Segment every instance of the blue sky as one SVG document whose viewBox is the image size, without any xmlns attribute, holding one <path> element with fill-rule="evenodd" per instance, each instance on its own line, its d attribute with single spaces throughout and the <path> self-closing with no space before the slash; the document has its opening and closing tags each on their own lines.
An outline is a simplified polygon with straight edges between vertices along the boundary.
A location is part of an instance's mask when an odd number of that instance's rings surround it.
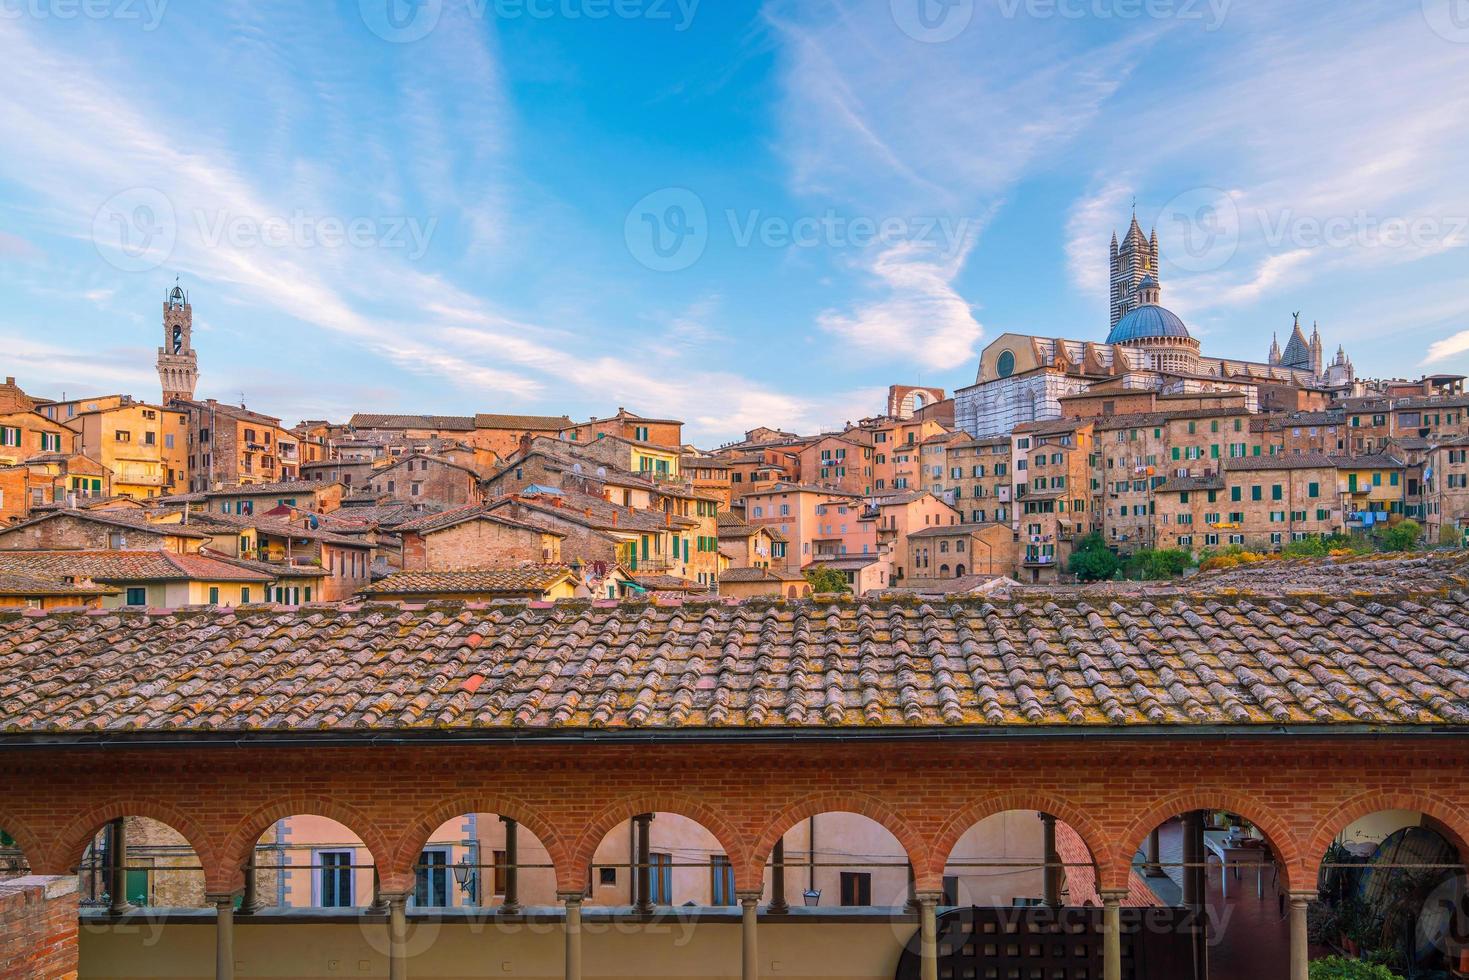
<svg viewBox="0 0 1469 980">
<path fill-rule="evenodd" d="M 9 93 L 0 105 L 0 323 L 6 372 L 39 395 L 121 390 L 156 398 L 160 300 L 178 274 L 194 300 L 201 393 L 284 416 L 340 419 L 357 410 L 609 413 L 619 407 L 688 419 L 688 437 L 714 444 L 759 423 L 811 431 L 875 412 L 892 381 L 956 387 L 972 382 L 978 349 L 1006 330 L 1100 340 L 1106 333 L 1106 243 L 1125 228 L 1131 202 L 1162 237 L 1164 303 L 1183 316 L 1211 354 L 1259 358 L 1296 309 L 1369 375 L 1469 370 L 1469 0 L 1286 2 L 1255 0 L 804 0 L 341 0 L 322 3 L 0 0 L 0 61 Z"/>
</svg>

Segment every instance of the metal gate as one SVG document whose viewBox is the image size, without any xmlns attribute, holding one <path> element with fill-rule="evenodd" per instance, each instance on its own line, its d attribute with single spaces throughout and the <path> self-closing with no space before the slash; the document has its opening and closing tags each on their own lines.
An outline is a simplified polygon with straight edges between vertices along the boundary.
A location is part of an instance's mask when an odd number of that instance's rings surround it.
<svg viewBox="0 0 1469 980">
<path fill-rule="evenodd" d="M 939 915 L 937 925 L 938 977 L 942 980 L 1102 980 L 1102 909 L 1097 907 L 1025 907 L 973 907 L 952 909 Z M 1205 980 L 1195 974 L 1192 951 L 1195 921 L 1187 908 L 1152 907 L 1120 909 L 1123 980 Z M 900 959 L 895 980 L 920 980 L 919 935 L 914 933 Z"/>
</svg>

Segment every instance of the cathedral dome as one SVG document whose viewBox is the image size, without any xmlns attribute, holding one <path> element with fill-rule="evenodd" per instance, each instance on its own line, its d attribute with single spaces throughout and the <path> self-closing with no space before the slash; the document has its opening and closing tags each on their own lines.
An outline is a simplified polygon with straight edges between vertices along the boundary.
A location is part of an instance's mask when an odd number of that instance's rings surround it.
<svg viewBox="0 0 1469 980">
<path fill-rule="evenodd" d="M 1129 312 L 1113 327 L 1106 340 L 1106 344 L 1132 344 L 1150 338 L 1167 338 L 1192 339 L 1183 321 L 1171 311 L 1158 305 L 1143 305 Z"/>
</svg>

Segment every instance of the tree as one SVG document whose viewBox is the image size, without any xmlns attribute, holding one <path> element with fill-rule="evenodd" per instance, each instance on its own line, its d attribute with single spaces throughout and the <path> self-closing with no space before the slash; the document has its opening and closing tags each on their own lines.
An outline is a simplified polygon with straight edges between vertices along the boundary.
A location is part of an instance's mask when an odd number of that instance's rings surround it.
<svg viewBox="0 0 1469 980">
<path fill-rule="evenodd" d="M 850 593 L 851 589 L 844 575 L 839 571 L 826 566 L 814 565 L 805 570 L 805 577 L 813 593 Z"/>
<path fill-rule="evenodd" d="M 1099 532 L 1093 532 L 1078 540 L 1068 562 L 1068 570 L 1082 581 L 1098 581 L 1112 579 L 1121 568 L 1121 561 L 1107 546 L 1105 540 Z"/>
<path fill-rule="evenodd" d="M 1455 526 L 1451 524 L 1445 524 L 1441 529 L 1439 537 L 1439 546 L 1449 548 L 1457 548 L 1462 546 L 1462 535 L 1459 529 Z"/>
<path fill-rule="evenodd" d="M 1420 525 L 1412 519 L 1405 519 L 1379 530 L 1376 535 L 1379 546 L 1385 551 L 1412 551 L 1416 546 L 1422 534 Z"/>
</svg>

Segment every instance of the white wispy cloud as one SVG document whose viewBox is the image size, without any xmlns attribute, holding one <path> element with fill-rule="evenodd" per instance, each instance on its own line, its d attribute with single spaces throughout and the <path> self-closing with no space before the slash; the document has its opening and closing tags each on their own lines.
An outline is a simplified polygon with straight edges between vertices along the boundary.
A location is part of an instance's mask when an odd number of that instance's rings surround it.
<svg viewBox="0 0 1469 980">
<path fill-rule="evenodd" d="M 874 217 L 940 216 L 965 227 L 966 235 L 936 258 L 921 239 L 875 246 L 853 266 L 867 275 L 854 291 L 877 296 L 820 312 L 817 325 L 848 343 L 855 354 L 905 359 L 929 370 L 967 367 L 984 332 L 973 311 L 984 298 L 962 295 L 959 283 L 978 237 L 1010 191 L 1053 151 L 1086 129 L 1131 70 L 1133 52 L 1151 43 L 1152 31 L 1083 52 L 1059 34 L 1031 36 L 1024 51 L 1016 48 L 997 12 L 976 4 L 977 23 L 951 44 L 922 45 L 900 33 L 887 0 L 813 6 L 770 3 L 764 12 L 782 46 L 782 154 L 787 161 L 792 191 L 808 200 L 837 203 Z"/>
</svg>

